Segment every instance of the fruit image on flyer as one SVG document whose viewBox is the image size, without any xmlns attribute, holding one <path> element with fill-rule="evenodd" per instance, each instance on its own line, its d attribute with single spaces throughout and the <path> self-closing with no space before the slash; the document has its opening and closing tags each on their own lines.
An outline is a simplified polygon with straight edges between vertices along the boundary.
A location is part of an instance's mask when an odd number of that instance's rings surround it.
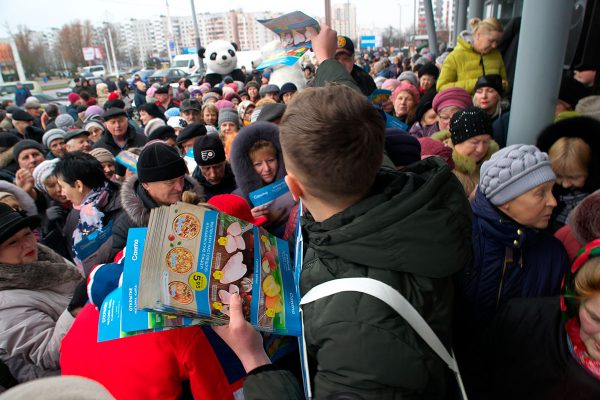
<svg viewBox="0 0 600 400">
<path fill-rule="evenodd" d="M 277 328 L 285 328 L 284 307 L 283 301 L 284 295 L 277 245 L 275 238 L 270 238 L 266 235 L 261 235 L 260 239 L 261 259 L 260 281 L 262 290 L 260 296 L 258 315 L 258 322 L 259 326 L 272 329 Z"/>
</svg>

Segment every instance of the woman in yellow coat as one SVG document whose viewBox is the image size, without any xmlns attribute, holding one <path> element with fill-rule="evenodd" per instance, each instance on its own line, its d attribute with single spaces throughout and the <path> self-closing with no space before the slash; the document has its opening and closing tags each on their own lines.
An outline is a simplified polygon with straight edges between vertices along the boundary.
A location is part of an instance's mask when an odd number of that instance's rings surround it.
<svg viewBox="0 0 600 400">
<path fill-rule="evenodd" d="M 473 18 L 469 22 L 473 32 L 464 31 L 460 33 L 457 46 L 448 56 L 444 62 L 437 83 L 437 92 L 449 87 L 462 87 L 472 95 L 474 91 L 474 87 L 479 77 L 483 75 L 494 74 L 502 75 L 503 87 L 506 91 L 508 85 L 506 71 L 501 53 L 495 48 L 502 35 L 503 28 L 501 23 L 494 17 L 483 19 Z"/>
</svg>

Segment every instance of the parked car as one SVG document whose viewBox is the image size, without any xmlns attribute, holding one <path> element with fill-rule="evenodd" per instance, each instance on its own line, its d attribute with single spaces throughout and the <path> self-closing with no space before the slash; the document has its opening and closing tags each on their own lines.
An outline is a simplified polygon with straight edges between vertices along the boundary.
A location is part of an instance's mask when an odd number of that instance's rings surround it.
<svg viewBox="0 0 600 400">
<path fill-rule="evenodd" d="M 143 69 L 134 73 L 127 81 L 131 88 L 133 88 L 132 86 L 135 75 L 139 75 L 143 82 L 144 81 L 147 85 L 148 83 L 148 78 L 158 71 L 154 70 L 156 69 Z"/>
<path fill-rule="evenodd" d="M 83 73 L 90 73 L 95 77 L 103 77 L 106 73 L 106 71 L 104 65 L 91 65 L 93 66 L 88 66 L 83 68 Z"/>
<path fill-rule="evenodd" d="M 5 95 L 12 94 L 14 99 L 14 94 L 16 91 L 16 86 L 17 82 L 9 82 L 5 83 L 0 83 L 0 95 Z M 43 93 L 43 89 L 39 83 L 35 81 L 21 81 L 24 87 L 28 88 L 32 94 L 37 93 Z"/>
<path fill-rule="evenodd" d="M 165 83 L 164 77 L 166 77 L 168 83 L 175 83 L 179 81 L 179 79 L 189 76 L 186 73 L 179 69 L 175 68 L 171 68 L 169 69 L 163 69 L 158 71 L 152 75 L 148 79 L 150 84 L 157 82 L 158 83 Z"/>
</svg>

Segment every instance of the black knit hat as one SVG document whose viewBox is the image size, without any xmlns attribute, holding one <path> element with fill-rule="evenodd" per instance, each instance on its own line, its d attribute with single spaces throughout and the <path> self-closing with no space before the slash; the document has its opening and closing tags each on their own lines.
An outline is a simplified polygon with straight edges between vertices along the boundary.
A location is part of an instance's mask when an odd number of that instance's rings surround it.
<svg viewBox="0 0 600 400">
<path fill-rule="evenodd" d="M 297 92 L 297 87 L 294 83 L 290 82 L 287 82 L 283 84 L 279 93 L 279 100 L 283 102 L 283 95 L 287 93 L 293 92 Z"/>
<path fill-rule="evenodd" d="M 13 146 L 23 139 L 10 132 L 0 132 L 0 148 L 9 148 Z"/>
<path fill-rule="evenodd" d="M 25 227 L 29 227 L 32 229 L 39 226 L 41 219 L 38 215 L 28 216 L 26 217 L 21 214 L 6 204 L 0 202 L 0 244 L 4 243 L 8 239 Z"/>
<path fill-rule="evenodd" d="M 176 140 L 176 144 L 180 144 L 192 138 L 206 135 L 207 133 L 206 126 L 201 123 L 196 122 L 188 125 L 181 130 Z"/>
<path fill-rule="evenodd" d="M 168 84 L 163 84 L 165 85 L 161 85 L 155 92 L 155 94 L 168 94 L 169 89 L 170 85 Z"/>
<path fill-rule="evenodd" d="M 405 131 L 398 129 L 388 128 L 385 132 L 385 150 L 396 167 L 407 166 L 413 163 L 421 160 L 421 147 L 418 139 L 410 135 Z"/>
<path fill-rule="evenodd" d="M 501 97 L 503 94 L 502 77 L 498 74 L 491 74 L 489 75 L 484 75 L 480 77 L 477 81 L 475 85 L 474 90 L 475 91 L 480 88 L 484 87 L 488 87 L 492 88 L 498 92 Z"/>
<path fill-rule="evenodd" d="M 487 112 L 477 107 L 469 107 L 469 108 L 456 112 L 453 116 L 450 123 L 450 130 L 452 143 L 455 145 L 463 142 L 475 136 L 486 134 L 492 135 L 492 127 L 491 120 Z"/>
<path fill-rule="evenodd" d="M 176 149 L 164 143 L 156 142 L 145 147 L 140 153 L 137 164 L 137 173 L 139 182 L 153 182 L 171 180 L 183 176 L 188 172 L 185 162 Z"/>
<path fill-rule="evenodd" d="M 177 138 L 174 128 L 168 125 L 162 125 L 164 126 L 160 126 L 152 131 L 148 137 L 149 141 L 154 140 L 166 140 L 170 138 L 175 139 Z"/>
<path fill-rule="evenodd" d="M 418 72 L 418 77 L 420 78 L 425 75 L 430 75 L 437 79 L 439 75 L 439 70 L 434 63 L 427 63 L 420 68 Z"/>
<path fill-rule="evenodd" d="M 194 159 L 199 166 L 204 166 L 213 165 L 225 161 L 226 158 L 223 143 L 217 135 L 205 135 L 198 138 L 195 142 L 193 147 L 194 151 Z"/>
<path fill-rule="evenodd" d="M 427 111 L 433 108 L 433 100 L 437 94 L 433 88 L 424 93 L 421 97 L 416 107 L 415 116 L 415 121 L 420 123 L 421 120 Z"/>
<path fill-rule="evenodd" d="M 14 145 L 13 150 L 13 157 L 16 162 L 18 159 L 19 154 L 23 151 L 27 149 L 36 149 L 40 151 L 40 153 L 45 154 L 44 147 L 39 143 L 33 140 L 27 139 L 19 141 L 17 144 Z"/>
</svg>

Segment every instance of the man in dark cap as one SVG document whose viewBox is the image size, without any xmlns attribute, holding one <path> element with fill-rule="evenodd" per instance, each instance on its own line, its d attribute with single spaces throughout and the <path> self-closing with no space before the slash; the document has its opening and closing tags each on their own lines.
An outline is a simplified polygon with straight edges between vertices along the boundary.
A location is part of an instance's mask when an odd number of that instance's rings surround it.
<svg viewBox="0 0 600 400">
<path fill-rule="evenodd" d="M 201 109 L 201 105 L 199 101 L 195 99 L 187 99 L 182 101 L 180 106 L 181 117 L 189 124 L 196 122 L 202 122 Z"/>
<path fill-rule="evenodd" d="M 64 138 L 66 145 L 66 151 L 71 152 L 80 151 L 85 153 L 89 153 L 92 148 L 89 141 L 89 135 L 88 131 L 81 129 L 75 129 L 66 131 Z"/>
<path fill-rule="evenodd" d="M 176 141 L 177 145 L 181 148 L 184 155 L 192 148 L 195 141 L 199 136 L 203 136 L 207 134 L 206 128 L 203 124 L 199 123 L 192 123 L 183 128 L 178 136 Z"/>
<path fill-rule="evenodd" d="M 23 110 L 16 108 L 12 110 L 12 123 L 15 128 L 13 132 L 22 138 L 27 139 L 31 139 L 41 144 L 44 131 L 34 126 L 33 125 L 34 118 L 30 114 Z"/>
<path fill-rule="evenodd" d="M 225 152 L 223 144 L 217 135 L 206 135 L 197 138 L 194 144 L 194 156 L 197 166 L 192 175 L 202 186 L 206 195 L 207 200 L 216 195 L 232 193 L 237 187 L 235 177 L 229 164 L 226 160 Z"/>
<path fill-rule="evenodd" d="M 115 224 L 113 228 L 113 245 L 112 252 L 115 256 L 126 244 L 128 229 L 132 227 L 144 227 L 148 225 L 151 210 L 156 207 L 173 204 L 182 200 L 182 196 L 185 191 L 191 191 L 198 201 L 205 201 L 204 191 L 197 181 L 188 175 L 185 162 L 176 149 L 164 143 L 154 142 L 145 147 L 140 154 L 137 163 L 137 176 L 133 175 L 126 179 L 121 188 L 121 204 L 125 214 Z"/>
<path fill-rule="evenodd" d="M 373 78 L 361 68 L 354 64 L 354 54 L 355 50 L 354 45 L 351 39 L 345 36 L 340 35 L 338 38 L 337 48 L 335 54 L 335 59 L 344 65 L 346 69 L 351 75 L 357 85 L 365 96 L 370 95 L 376 88 Z"/>
<path fill-rule="evenodd" d="M 102 147 L 108 150 L 116 157 L 120 151 L 135 147 L 142 147 L 146 144 L 147 139 L 144 135 L 136 133 L 135 128 L 129 124 L 125 110 L 118 108 L 110 108 L 103 113 L 106 129 L 98 141 L 94 144 L 94 148 Z"/>
<path fill-rule="evenodd" d="M 155 98 L 157 99 L 156 104 L 161 108 L 163 113 L 167 110 L 174 107 L 179 108 L 181 104 L 178 100 L 173 99 L 172 94 L 172 87 L 167 83 L 159 87 L 155 92 Z"/>
</svg>

